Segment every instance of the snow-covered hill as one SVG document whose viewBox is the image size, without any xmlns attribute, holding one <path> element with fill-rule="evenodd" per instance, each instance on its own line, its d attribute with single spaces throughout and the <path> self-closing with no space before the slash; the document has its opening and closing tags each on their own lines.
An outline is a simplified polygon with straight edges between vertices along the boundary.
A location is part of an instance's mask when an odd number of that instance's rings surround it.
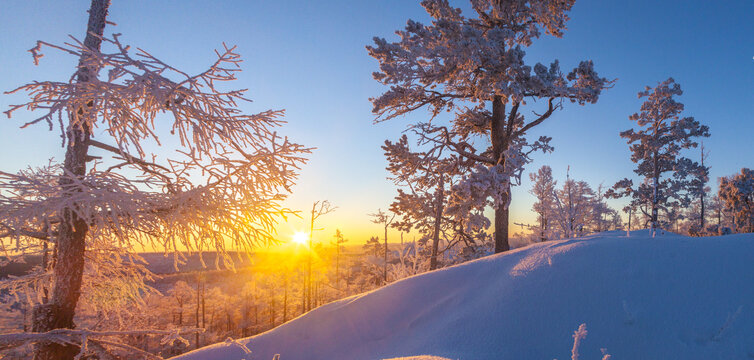
<svg viewBox="0 0 754 360">
<path fill-rule="evenodd" d="M 425 355 L 464 360 L 505 359 L 570 359 L 574 331 L 583 323 L 587 323 L 588 335 L 580 346 L 581 360 L 601 359 L 601 348 L 606 348 L 613 360 L 660 359 L 754 359 L 754 234 L 704 238 L 692 238 L 670 234 L 650 238 L 647 231 L 637 231 L 627 238 L 625 232 L 615 232 L 574 239 L 537 244 L 502 254 L 402 280 L 378 290 L 325 305 L 266 333 L 238 341 L 252 349 L 252 356 L 244 355 L 241 345 L 227 343 L 215 345 L 183 355 L 181 359 L 269 360 L 278 352 L 281 360 L 377 359 Z"/>
</svg>

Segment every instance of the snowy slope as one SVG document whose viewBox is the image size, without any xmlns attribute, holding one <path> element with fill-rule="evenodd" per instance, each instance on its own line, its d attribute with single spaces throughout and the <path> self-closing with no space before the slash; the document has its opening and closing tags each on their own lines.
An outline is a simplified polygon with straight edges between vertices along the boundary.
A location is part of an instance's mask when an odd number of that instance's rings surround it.
<svg viewBox="0 0 754 360">
<path fill-rule="evenodd" d="M 537 244 L 502 254 L 402 280 L 378 290 L 325 305 L 266 333 L 240 341 L 252 350 L 252 357 L 246 356 L 238 345 L 220 344 L 182 355 L 181 359 L 269 360 L 278 352 L 281 360 L 352 359 L 377 359 L 425 355 L 464 360 L 504 359 L 570 359 L 574 332 L 582 322 L 587 324 L 588 334 L 580 348 L 581 360 L 601 358 L 600 348 L 606 348 L 614 360 L 635 359 L 754 359 L 754 234 L 704 238 L 692 238 L 671 234 L 650 238 L 647 231 L 638 231 L 627 238 L 624 232 L 613 232 L 582 238 Z"/>
</svg>

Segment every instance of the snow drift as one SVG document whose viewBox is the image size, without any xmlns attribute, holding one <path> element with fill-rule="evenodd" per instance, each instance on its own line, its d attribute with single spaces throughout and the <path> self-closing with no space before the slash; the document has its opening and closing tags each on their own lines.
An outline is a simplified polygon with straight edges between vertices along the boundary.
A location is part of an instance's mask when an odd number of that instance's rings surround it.
<svg viewBox="0 0 754 360">
<path fill-rule="evenodd" d="M 600 359 L 602 347 L 616 359 L 754 359 L 754 234 L 699 238 L 668 234 L 650 238 L 646 230 L 631 233 L 613 232 L 574 239 L 541 243 L 456 266 L 408 278 L 375 291 L 327 304 L 266 333 L 238 341 L 252 350 L 251 356 L 245 355 L 241 346 L 232 343 L 218 344 L 183 355 L 180 359 L 270 360 L 278 352 L 281 360 L 379 359 L 425 355 L 464 360 L 503 359 L 570 359 L 574 331 L 584 322 L 588 327 L 588 336 L 580 344 L 581 359 Z"/>
</svg>

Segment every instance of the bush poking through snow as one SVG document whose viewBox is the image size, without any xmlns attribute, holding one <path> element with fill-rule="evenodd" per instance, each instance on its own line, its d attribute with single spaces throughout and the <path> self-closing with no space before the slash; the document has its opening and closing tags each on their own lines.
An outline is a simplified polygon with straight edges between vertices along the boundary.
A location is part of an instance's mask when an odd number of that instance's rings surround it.
<svg viewBox="0 0 754 360">
<path fill-rule="evenodd" d="M 572 349 L 572 353 L 571 360 L 579 360 L 579 349 L 581 342 L 586 338 L 587 334 L 587 328 L 585 323 L 582 323 L 572 336 L 574 340 Z M 601 360 L 611 360 L 611 355 L 607 353 L 607 348 L 600 348 L 601 352 L 603 356 Z"/>
<path fill-rule="evenodd" d="M 572 355 L 571 360 L 579 360 L 579 353 L 578 351 L 581 341 L 586 338 L 587 334 L 586 324 L 582 323 L 577 330 L 573 334 L 574 341 L 572 351 Z"/>
</svg>

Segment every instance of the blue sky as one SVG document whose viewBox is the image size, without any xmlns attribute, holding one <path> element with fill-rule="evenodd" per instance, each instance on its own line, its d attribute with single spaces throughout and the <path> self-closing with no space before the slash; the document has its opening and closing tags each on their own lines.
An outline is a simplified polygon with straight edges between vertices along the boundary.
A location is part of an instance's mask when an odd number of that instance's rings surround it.
<svg viewBox="0 0 754 360">
<path fill-rule="evenodd" d="M 337 226 L 354 242 L 363 242 L 367 236 L 381 234 L 379 226 L 370 223 L 367 214 L 388 206 L 394 194 L 380 146 L 385 139 L 396 139 L 408 122 L 426 119 L 426 112 L 374 125 L 369 99 L 385 90 L 370 77 L 378 65 L 364 50 L 374 35 L 392 39 L 394 31 L 403 27 L 407 19 L 427 20 L 417 0 L 348 1 L 155 1 L 113 0 L 109 19 L 118 25 L 106 27 L 106 33 L 121 32 L 123 42 L 146 49 L 159 58 L 187 72 L 198 72 L 213 61 L 213 50 L 224 42 L 238 45 L 244 70 L 235 86 L 248 89 L 253 103 L 242 107 L 248 112 L 285 108 L 288 123 L 282 133 L 303 144 L 316 147 L 287 205 L 305 211 L 314 200 L 327 199 L 339 207 L 337 212 L 322 218 L 320 237 L 329 239 Z M 754 165 L 754 39 L 754 1 L 617 1 L 579 0 L 573 8 L 564 38 L 543 37 L 527 51 L 530 64 L 559 59 L 564 70 L 574 67 L 580 60 L 592 59 L 601 75 L 619 80 L 594 106 L 567 106 L 530 134 L 553 136 L 554 154 L 537 154 L 526 174 L 548 163 L 557 178 L 564 179 L 567 166 L 571 165 L 571 177 L 609 186 L 621 178 L 632 175 L 628 147 L 617 133 L 632 126 L 627 116 L 638 111 L 641 103 L 636 94 L 645 87 L 674 76 L 685 92 L 679 99 L 686 105 L 686 113 L 711 127 L 712 137 L 705 140 L 713 179 Z M 82 39 L 86 23 L 88 1 L 27 1 L 4 0 L 0 14 L 0 87 L 4 92 L 31 80 L 68 79 L 76 61 L 50 52 L 35 68 L 27 51 L 38 39 L 61 44 L 69 34 Z M 19 131 L 18 126 L 32 115 L 19 113 L 12 119 L 0 119 L 0 170 L 8 171 L 43 164 L 51 157 L 62 159 L 59 135 L 43 126 Z M 514 191 L 511 221 L 533 222 L 528 180 Z M 294 219 L 279 229 L 283 238 L 304 227 L 305 220 Z M 0 109 L 23 100 L 18 96 L 0 95 Z"/>
</svg>

